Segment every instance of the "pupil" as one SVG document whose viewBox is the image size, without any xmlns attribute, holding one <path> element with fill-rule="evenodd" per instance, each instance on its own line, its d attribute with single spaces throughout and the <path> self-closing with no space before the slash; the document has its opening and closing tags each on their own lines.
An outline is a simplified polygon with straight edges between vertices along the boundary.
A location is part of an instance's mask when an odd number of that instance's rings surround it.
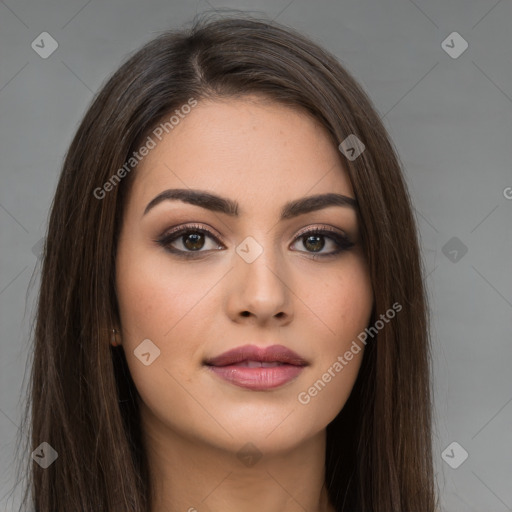
<svg viewBox="0 0 512 512">
<path fill-rule="evenodd" d="M 203 235 L 204 234 L 198 233 L 193 233 L 184 236 L 184 244 L 188 249 L 195 250 L 201 249 L 204 244 Z M 191 241 L 192 239 L 192 243 L 188 243 L 190 239 Z"/>
<path fill-rule="evenodd" d="M 321 235 L 310 235 L 308 236 L 307 236 L 305 244 L 306 248 L 311 248 L 313 245 L 312 250 L 315 252 L 320 251 L 324 246 L 323 240 Z M 309 242 L 309 240 L 315 240 L 311 245 Z M 307 246 L 309 245 L 310 247 Z"/>
</svg>

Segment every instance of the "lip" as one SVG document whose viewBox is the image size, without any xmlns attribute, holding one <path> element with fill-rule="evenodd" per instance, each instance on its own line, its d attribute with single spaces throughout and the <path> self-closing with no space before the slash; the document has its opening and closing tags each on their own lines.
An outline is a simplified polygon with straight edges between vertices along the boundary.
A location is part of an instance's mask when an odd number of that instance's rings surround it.
<svg viewBox="0 0 512 512">
<path fill-rule="evenodd" d="M 296 378 L 309 363 L 295 352 L 281 345 L 274 345 L 267 347 L 258 347 L 254 345 L 245 345 L 228 351 L 208 360 L 204 363 L 214 374 L 231 383 L 240 387 L 253 390 L 266 390 L 278 388 Z"/>
</svg>

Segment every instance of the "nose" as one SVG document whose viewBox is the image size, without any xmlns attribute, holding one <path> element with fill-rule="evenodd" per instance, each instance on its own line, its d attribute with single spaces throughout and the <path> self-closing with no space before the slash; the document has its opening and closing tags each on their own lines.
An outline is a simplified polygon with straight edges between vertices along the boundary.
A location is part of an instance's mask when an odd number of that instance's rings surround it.
<svg viewBox="0 0 512 512">
<path fill-rule="evenodd" d="M 229 288 L 228 307 L 228 314 L 234 322 L 251 321 L 260 324 L 274 323 L 282 326 L 290 322 L 293 318 L 292 303 L 293 294 L 290 288 L 288 275 L 283 264 L 271 249 L 265 248 L 261 254 L 252 262 L 248 262 L 238 254 L 234 254 L 234 268 L 231 274 L 232 284 Z"/>
</svg>

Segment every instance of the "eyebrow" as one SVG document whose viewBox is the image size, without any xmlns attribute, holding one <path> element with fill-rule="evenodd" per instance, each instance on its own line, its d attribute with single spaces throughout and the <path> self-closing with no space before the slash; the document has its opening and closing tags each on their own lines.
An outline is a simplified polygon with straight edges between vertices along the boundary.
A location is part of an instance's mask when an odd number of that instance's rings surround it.
<svg viewBox="0 0 512 512">
<path fill-rule="evenodd" d="M 144 211 L 143 216 L 156 206 L 164 201 L 173 200 L 177 200 L 204 208 L 209 210 L 226 214 L 232 217 L 239 217 L 240 213 L 240 208 L 238 203 L 230 199 L 221 197 L 206 191 L 189 189 L 167 189 L 159 194 L 149 202 Z M 356 199 L 341 194 L 333 193 L 322 194 L 305 197 L 285 203 L 281 211 L 280 220 L 284 220 L 332 206 L 348 207 L 357 211 L 357 203 Z"/>
</svg>

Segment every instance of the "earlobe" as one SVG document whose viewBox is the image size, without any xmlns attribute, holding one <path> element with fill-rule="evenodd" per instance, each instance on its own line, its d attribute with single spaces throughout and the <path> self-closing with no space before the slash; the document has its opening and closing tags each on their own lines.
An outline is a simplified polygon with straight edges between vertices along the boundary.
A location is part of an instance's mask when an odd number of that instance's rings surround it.
<svg viewBox="0 0 512 512">
<path fill-rule="evenodd" d="M 119 331 L 113 328 L 111 330 L 111 340 L 110 342 L 112 346 L 116 347 L 121 345 L 121 337 Z"/>
</svg>

